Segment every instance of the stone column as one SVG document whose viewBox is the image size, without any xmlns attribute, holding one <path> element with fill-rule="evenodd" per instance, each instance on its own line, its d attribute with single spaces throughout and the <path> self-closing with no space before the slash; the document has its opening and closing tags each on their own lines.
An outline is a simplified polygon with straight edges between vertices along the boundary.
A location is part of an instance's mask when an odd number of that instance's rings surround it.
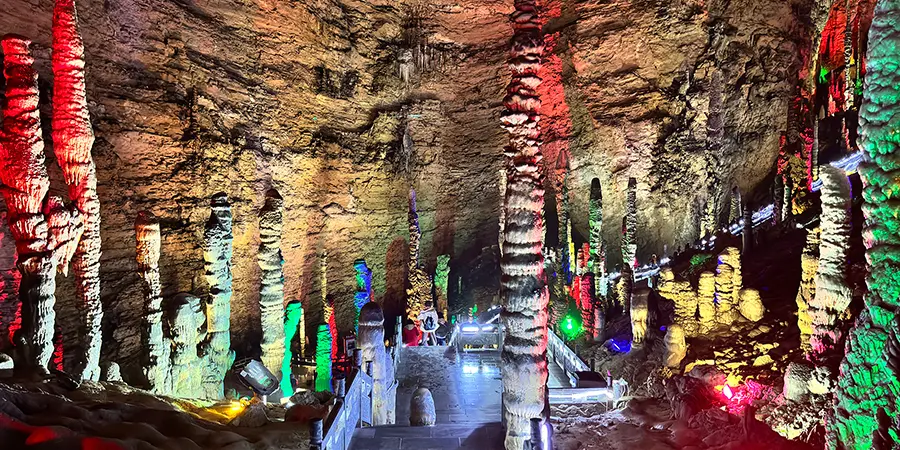
<svg viewBox="0 0 900 450">
<path fill-rule="evenodd" d="M 503 409 L 506 428 L 505 446 L 507 450 L 520 450 L 530 435 L 530 419 L 549 417 L 547 383 L 547 309 L 549 297 L 543 266 L 542 243 L 544 192 L 541 171 L 540 131 L 538 127 L 540 99 L 536 90 L 541 81 L 538 75 L 543 49 L 541 25 L 535 0 L 514 0 L 515 11 L 511 15 L 513 35 L 508 63 L 513 75 L 507 89 L 501 120 L 510 137 L 509 144 L 504 151 L 511 172 L 504 206 L 506 221 L 503 255 L 501 263 L 501 290 L 502 304 L 501 319 L 506 331 L 502 354 Z"/>
<path fill-rule="evenodd" d="M 376 302 L 369 302 L 360 310 L 359 335 L 359 344 L 364 362 L 372 361 L 372 375 L 374 382 L 372 397 L 373 401 L 373 425 L 391 425 L 395 423 L 395 417 L 396 388 L 393 361 L 385 349 L 384 326 L 384 316 L 381 308 Z"/>
<path fill-rule="evenodd" d="M 143 320 L 143 345 L 147 350 L 146 361 L 143 368 L 143 372 L 146 377 L 150 387 L 156 393 L 167 394 L 170 388 L 171 360 L 171 345 L 164 335 L 162 322 L 163 318 L 161 288 L 159 265 L 161 240 L 160 225 L 154 216 L 145 210 L 138 214 L 134 224 L 136 237 L 136 258 L 139 274 L 143 282 L 145 312 Z"/>
<path fill-rule="evenodd" d="M 450 255 L 439 255 L 437 258 L 437 266 L 436 266 L 434 282 L 437 295 L 435 307 L 439 313 L 445 312 L 449 309 L 448 295 L 449 273 L 450 269 L 449 265 Z M 448 320 L 449 320 L 449 317 L 444 317 Z"/>
<path fill-rule="evenodd" d="M 600 307 L 605 312 L 608 307 L 606 300 L 608 283 L 606 278 L 605 255 L 605 251 L 602 233 L 602 191 L 600 182 L 598 178 L 594 178 L 591 183 L 589 206 L 590 252 L 590 270 L 594 275 L 595 292 L 600 302 Z"/>
<path fill-rule="evenodd" d="M 198 354 L 198 347 L 205 335 L 202 330 L 204 316 L 202 312 L 200 299 L 192 295 L 183 293 L 178 295 L 173 301 L 173 314 L 170 328 L 172 335 L 172 396 L 187 398 L 211 398 L 205 382 L 209 375 L 204 373 L 202 361 Z M 222 390 L 220 379 L 218 390 Z"/>
<path fill-rule="evenodd" d="M 290 373 L 279 374 L 285 352 L 284 305 L 284 277 L 283 270 L 284 260 L 282 256 L 281 247 L 284 201 L 275 189 L 267 192 L 264 205 L 259 214 L 259 221 L 261 242 L 258 255 L 258 261 L 262 277 L 260 285 L 260 317 L 262 328 L 261 363 L 277 377 L 283 376 L 289 378 Z M 285 392 L 289 396 L 292 392 Z"/>
<path fill-rule="evenodd" d="M 205 276 L 210 288 L 209 297 L 206 309 L 208 339 L 205 346 L 207 367 L 203 374 L 203 387 L 206 398 L 216 399 L 224 397 L 224 387 L 223 382 L 225 374 L 234 361 L 234 353 L 231 349 L 230 332 L 232 285 L 231 260 L 233 251 L 232 246 L 232 215 L 227 195 L 220 192 L 213 196 L 211 202 L 212 211 L 206 226 L 204 236 L 204 246 Z"/>
<path fill-rule="evenodd" d="M 96 170 L 91 154 L 94 138 L 87 106 L 84 69 L 84 47 L 77 29 L 77 16 L 74 0 L 56 0 L 53 14 L 52 29 L 52 68 L 54 77 L 53 94 L 52 136 L 56 157 L 64 175 L 70 197 L 84 220 L 84 230 L 73 259 L 73 272 L 75 277 L 76 293 L 84 316 L 83 355 L 81 379 L 98 381 L 100 376 L 99 360 L 102 341 L 101 325 L 103 313 L 100 298 L 100 279 L 99 275 L 101 251 L 100 218 L 100 204 L 97 192 Z"/>
<path fill-rule="evenodd" d="M 281 368 L 281 388 L 283 396 L 289 396 L 293 394 L 293 387 L 291 381 L 293 353 L 292 351 L 294 338 L 301 329 L 300 326 L 304 318 L 302 303 L 298 301 L 290 301 L 285 308 L 284 337 L 284 344 L 285 350 Z M 300 339 L 301 341 L 306 338 L 301 334 Z"/>
<path fill-rule="evenodd" d="M 359 315 L 362 308 L 368 303 L 373 301 L 372 286 L 372 272 L 368 267 L 364 259 L 357 259 L 354 263 L 354 267 L 356 274 L 356 292 L 354 298 L 354 304 L 356 311 L 355 324 L 354 329 L 358 332 Z"/>
<path fill-rule="evenodd" d="M 317 331 L 317 335 L 315 359 L 316 361 L 316 372 L 315 391 L 331 391 L 332 363 L 332 336 L 328 324 L 319 324 Z"/>
<path fill-rule="evenodd" d="M 431 300 L 431 287 L 432 283 L 431 279 L 419 262 L 419 249 L 421 236 L 421 232 L 419 227 L 415 191 L 411 189 L 409 196 L 408 222 L 410 235 L 409 248 L 407 301 L 408 301 L 407 309 L 409 320 L 418 321 L 418 316 L 424 307 L 424 303 Z"/>
</svg>

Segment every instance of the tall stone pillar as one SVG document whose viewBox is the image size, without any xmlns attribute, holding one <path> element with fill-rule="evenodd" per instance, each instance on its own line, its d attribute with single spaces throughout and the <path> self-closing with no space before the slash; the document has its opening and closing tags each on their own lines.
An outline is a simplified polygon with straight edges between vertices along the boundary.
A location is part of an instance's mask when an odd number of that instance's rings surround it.
<svg viewBox="0 0 900 450">
<path fill-rule="evenodd" d="M 380 306 L 374 302 L 370 302 L 363 306 L 360 312 L 359 333 L 359 344 L 364 362 L 372 361 L 373 391 L 372 395 L 373 403 L 373 425 L 393 425 L 396 420 L 396 385 L 393 362 L 385 347 L 384 326 L 384 315 Z"/>
<path fill-rule="evenodd" d="M 143 372 L 153 393 L 168 394 L 170 389 L 171 359 L 171 345 L 168 339 L 164 336 L 161 286 L 159 265 L 161 240 L 160 225 L 154 216 L 145 210 L 138 214 L 134 224 L 136 237 L 136 257 L 139 274 L 142 280 L 145 310 L 143 321 L 143 344 L 147 351 Z"/>
<path fill-rule="evenodd" d="M 285 376 L 289 377 L 289 373 L 279 374 L 284 357 L 285 347 L 284 315 L 284 276 L 283 269 L 284 261 L 281 250 L 284 201 L 275 189 L 267 192 L 264 205 L 259 215 L 260 236 L 261 242 L 257 259 L 260 267 L 262 277 L 260 285 L 260 317 L 262 328 L 261 363 L 277 377 Z M 292 395 L 289 391 L 284 395 Z"/>
<path fill-rule="evenodd" d="M 205 276 L 210 288 L 208 301 L 206 305 L 207 330 L 206 355 L 207 368 L 203 372 L 203 387 L 206 398 L 216 399 L 225 397 L 223 381 L 226 373 L 234 361 L 234 353 L 231 349 L 230 330 L 232 287 L 231 261 L 233 252 L 232 245 L 232 215 L 227 195 L 220 192 L 213 196 L 211 202 L 211 214 L 205 228 L 203 256 L 205 263 Z"/>
</svg>

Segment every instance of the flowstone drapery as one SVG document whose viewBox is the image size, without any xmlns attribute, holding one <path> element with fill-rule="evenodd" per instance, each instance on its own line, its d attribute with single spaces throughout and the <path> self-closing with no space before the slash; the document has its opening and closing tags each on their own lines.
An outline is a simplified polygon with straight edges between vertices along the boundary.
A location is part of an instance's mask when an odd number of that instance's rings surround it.
<svg viewBox="0 0 900 450">
<path fill-rule="evenodd" d="M 260 243 L 258 259 L 262 277 L 260 284 L 260 319 L 262 327 L 261 362 L 278 378 L 284 357 L 285 348 L 284 321 L 284 276 L 283 269 L 284 261 L 281 248 L 284 202 L 276 190 L 270 190 L 266 195 L 264 206 L 259 213 Z M 289 396 L 292 392 L 285 392 Z"/>
<path fill-rule="evenodd" d="M 504 101 L 504 109 L 501 115 L 502 124 L 509 134 L 509 143 L 504 152 L 510 173 L 504 206 L 506 221 L 501 273 L 502 322 L 507 331 L 502 351 L 502 402 L 506 430 L 505 449 L 520 450 L 530 435 L 530 419 L 549 417 L 547 383 L 547 309 L 549 298 L 542 254 L 544 193 L 540 164 L 541 160 L 539 118 L 540 99 L 536 89 L 542 80 L 539 76 L 543 43 L 537 5 L 534 0 L 515 0 L 511 21 L 513 35 L 508 62 L 512 75 Z"/>
<path fill-rule="evenodd" d="M 847 260 L 850 243 L 851 219 L 850 211 L 851 205 L 850 183 L 844 171 L 829 165 L 822 168 L 819 175 L 822 181 L 821 196 L 822 210 L 818 268 L 815 280 L 815 295 L 808 301 L 809 313 L 812 324 L 812 333 L 810 345 L 813 354 L 820 354 L 835 347 L 840 341 L 840 333 L 836 326 L 838 318 L 848 307 L 852 299 L 852 292 L 846 281 Z"/>
<path fill-rule="evenodd" d="M 19 293 L 22 304 L 22 327 L 18 332 L 17 343 L 25 346 L 23 363 L 41 371 L 46 371 L 53 352 L 53 338 L 55 319 L 55 265 L 48 249 L 49 233 L 47 219 L 42 209 L 49 187 L 49 181 L 44 160 L 44 145 L 41 137 L 37 75 L 33 67 L 34 59 L 30 51 L 31 42 L 22 36 L 6 35 L 2 39 L 6 105 L 3 111 L 2 144 L 0 148 L 0 181 L 4 186 L 2 192 L 8 211 L 9 226 L 16 243 L 19 270 L 22 274 Z"/>
<path fill-rule="evenodd" d="M 84 317 L 82 336 L 84 350 L 80 378 L 97 382 L 100 376 L 99 360 L 102 341 L 101 325 L 103 313 L 100 298 L 100 279 L 99 274 L 101 251 L 100 220 L 100 204 L 97 192 L 96 170 L 91 154 L 94 138 L 87 106 L 84 69 L 84 46 L 77 28 L 77 16 L 74 0 L 57 0 L 54 7 L 52 27 L 53 114 L 51 123 L 54 152 L 64 175 L 70 197 L 84 220 L 84 231 L 72 260 L 76 291 Z"/>
<path fill-rule="evenodd" d="M 134 224 L 136 237 L 136 259 L 143 286 L 145 311 L 143 319 L 144 325 L 142 340 L 147 351 L 146 360 L 143 365 L 143 372 L 152 390 L 157 393 L 168 394 L 170 387 L 171 361 L 171 346 L 169 340 L 164 336 L 161 288 L 159 264 L 160 255 L 161 235 L 159 223 L 151 213 L 143 211 L 138 214 Z"/>
<path fill-rule="evenodd" d="M 410 235 L 409 246 L 408 279 L 407 295 L 408 299 L 407 312 L 410 320 L 417 321 L 426 301 L 431 301 L 432 279 L 420 264 L 419 259 L 419 249 L 421 237 L 421 232 L 419 227 L 415 191 L 411 189 L 409 196 L 408 222 Z"/>
<path fill-rule="evenodd" d="M 380 306 L 374 302 L 369 302 L 360 310 L 359 335 L 359 343 L 364 362 L 372 361 L 373 390 L 372 394 L 373 408 L 373 420 L 372 425 L 391 425 L 395 423 L 396 415 L 395 405 L 396 399 L 396 387 L 393 361 L 385 348 L 384 329 L 384 315 Z"/>
<path fill-rule="evenodd" d="M 230 204 L 227 195 L 221 192 L 213 195 L 211 202 L 211 215 L 205 226 L 203 255 L 205 263 L 205 276 L 210 288 L 208 301 L 206 305 L 207 334 L 206 353 L 206 368 L 203 372 L 203 388 L 206 397 L 215 399 L 224 397 L 224 388 L 223 381 L 226 373 L 234 361 L 234 353 L 231 349 L 230 330 L 232 287 L 231 261 L 233 252 L 232 245 L 232 216 Z"/>
<path fill-rule="evenodd" d="M 888 416 L 895 418 L 900 410 L 899 400 L 900 383 L 893 371 L 889 369 L 885 355 L 885 344 L 900 301 L 897 258 L 900 253 L 900 208 L 897 170 L 900 165 L 900 138 L 896 132 L 897 114 L 900 110 L 900 71 L 896 70 L 900 57 L 900 0 L 882 0 L 876 3 L 869 39 L 865 86 L 859 114 L 860 134 L 859 144 L 865 156 L 859 170 L 863 185 L 863 211 L 866 221 L 863 233 L 868 271 L 867 281 L 868 291 L 864 299 L 865 309 L 847 338 L 847 352 L 840 368 L 836 397 L 834 420 L 828 423 L 830 448 L 867 448 L 871 445 L 873 432 L 877 428 L 876 411 L 882 407 Z"/>
</svg>

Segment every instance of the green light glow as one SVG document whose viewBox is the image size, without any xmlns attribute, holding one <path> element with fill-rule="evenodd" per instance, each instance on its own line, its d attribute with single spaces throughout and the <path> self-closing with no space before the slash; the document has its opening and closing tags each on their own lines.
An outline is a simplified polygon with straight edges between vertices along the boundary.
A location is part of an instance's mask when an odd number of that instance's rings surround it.
<svg viewBox="0 0 900 450">
<path fill-rule="evenodd" d="M 328 324 L 320 324 L 317 331 L 316 356 L 316 391 L 332 391 L 331 380 L 332 376 L 331 357 L 332 337 Z"/>
<path fill-rule="evenodd" d="M 828 82 L 827 77 L 829 73 L 829 72 L 828 68 L 824 67 L 820 67 L 819 73 L 818 75 L 819 83 L 821 84 L 825 84 Z"/>
<path fill-rule="evenodd" d="M 285 352 L 283 360 L 281 374 L 282 374 L 281 387 L 283 396 L 289 396 L 293 394 L 293 390 L 291 382 L 291 376 L 292 372 L 291 368 L 293 356 L 291 345 L 303 316 L 302 304 L 298 301 L 290 301 L 285 308 L 285 322 L 284 326 L 285 332 Z"/>
<path fill-rule="evenodd" d="M 583 333 L 584 329 L 580 312 L 573 310 L 571 303 L 569 310 L 561 320 L 559 326 L 565 340 L 568 341 L 575 339 Z"/>
</svg>

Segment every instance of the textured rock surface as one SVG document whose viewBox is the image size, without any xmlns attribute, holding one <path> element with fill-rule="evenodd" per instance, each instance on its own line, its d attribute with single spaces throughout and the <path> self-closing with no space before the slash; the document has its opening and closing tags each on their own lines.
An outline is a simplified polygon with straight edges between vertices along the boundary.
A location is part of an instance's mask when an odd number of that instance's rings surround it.
<svg viewBox="0 0 900 450">
<path fill-rule="evenodd" d="M 277 191 L 271 190 L 267 195 L 266 201 L 260 213 L 260 231 L 261 241 L 258 260 L 262 277 L 260 284 L 260 317 L 262 329 L 261 353 L 261 362 L 277 377 L 281 377 L 281 367 L 285 351 L 285 330 L 284 285 L 283 260 L 281 248 L 283 221 L 283 200 Z M 283 394 L 289 395 L 290 391 Z"/>
<path fill-rule="evenodd" d="M 159 267 L 161 238 L 159 222 L 150 213 L 142 211 L 138 215 L 134 225 L 136 238 L 136 256 L 138 272 L 142 279 L 145 301 L 144 306 L 144 328 L 142 332 L 143 349 L 146 354 L 146 360 L 142 365 L 142 370 L 150 389 L 158 393 L 168 393 L 171 385 L 171 345 L 163 330 L 163 315 Z"/>
<path fill-rule="evenodd" d="M 434 400 L 430 391 L 426 388 L 417 388 L 410 400 L 410 414 L 409 421 L 411 426 L 431 426 L 435 424 L 436 420 L 436 414 Z"/>
<path fill-rule="evenodd" d="M 204 337 L 203 326 L 205 318 L 201 308 L 201 302 L 199 298 L 189 294 L 179 294 L 172 300 L 170 327 L 172 338 L 172 395 L 184 398 L 205 398 L 209 392 L 206 388 L 206 382 L 207 376 L 203 362 L 198 353 L 198 348 Z"/>
<path fill-rule="evenodd" d="M 103 358 L 120 362 L 125 378 L 139 363 L 142 295 L 133 255 L 131 224 L 138 211 L 147 210 L 159 217 L 163 230 L 161 280 L 165 299 L 183 291 L 206 293 L 201 247 L 208 197 L 224 189 L 232 200 L 235 225 L 233 340 L 243 355 L 259 342 L 257 213 L 269 188 L 277 188 L 285 198 L 284 254 L 286 300 L 316 300 L 319 287 L 317 256 L 324 248 L 332 255 L 332 294 L 343 299 L 354 293 L 352 261 L 365 257 L 374 273 L 373 293 L 392 315 L 404 304 L 406 217 L 405 195 L 412 181 L 418 193 L 423 262 L 430 270 L 437 255 L 450 253 L 460 266 L 497 241 L 498 177 L 506 135 L 496 125 L 508 74 L 504 66 L 511 30 L 507 23 L 513 2 L 430 2 L 422 28 L 443 58 L 433 70 L 413 72 L 405 84 L 398 74 L 407 1 L 317 0 L 309 2 L 186 2 L 170 0 L 118 1 L 82 0 L 78 2 L 81 33 L 85 41 L 88 105 L 96 136 L 93 153 L 103 214 L 102 301 L 105 307 Z M 562 148 L 570 154 L 569 188 L 575 233 L 587 237 L 589 181 L 599 177 L 603 190 L 606 240 L 611 268 L 619 263 L 618 235 L 628 177 L 638 178 L 639 258 L 692 241 L 707 197 L 709 173 L 718 169 L 723 198 L 733 179 L 743 193 L 762 179 L 774 160 L 788 102 L 812 28 L 822 27 L 821 0 L 751 0 L 740 2 L 586 0 L 570 3 L 546 2 L 548 51 L 542 75 L 544 151 L 550 166 Z M 52 0 L 14 0 L 4 3 L 0 29 L 34 38 L 40 78 L 49 83 Z M 710 164 L 715 154 L 707 147 L 709 88 L 714 66 L 721 72 L 724 127 L 720 167 Z M 60 327 L 66 336 L 80 327 L 72 280 L 59 280 Z M 412 154 L 401 154 L 401 106 L 406 106 Z M 321 320 L 321 306 L 307 302 L 310 333 Z M 350 330 L 352 311 L 337 310 L 339 329 Z M 50 178 L 61 183 L 61 170 L 53 165 Z"/>
<path fill-rule="evenodd" d="M 224 397 L 224 383 L 225 373 L 230 369 L 235 357 L 231 347 L 230 326 L 232 294 L 232 260 L 233 250 L 232 219 L 231 206 L 225 193 L 216 193 L 211 200 L 211 210 L 204 235 L 203 258 L 205 262 L 205 276 L 210 288 L 209 297 L 206 303 L 206 341 L 204 346 L 206 367 L 203 371 L 203 388 L 205 392 L 205 398 L 218 399 Z"/>
<path fill-rule="evenodd" d="M 815 281 L 819 265 L 819 259 L 818 259 L 820 239 L 820 229 L 816 228 L 808 231 L 807 241 L 801 256 L 801 280 L 796 298 L 796 302 L 798 307 L 798 325 L 801 335 L 801 346 L 806 350 L 810 349 L 810 340 L 813 332 L 812 325 L 812 319 L 809 306 L 815 295 L 816 287 Z"/>
<path fill-rule="evenodd" d="M 364 363 L 372 361 L 373 391 L 372 395 L 373 403 L 373 425 L 390 425 L 396 423 L 396 387 L 393 361 L 385 349 L 384 328 L 384 314 L 381 307 L 376 303 L 372 302 L 365 305 L 360 311 L 359 334 L 359 343 Z"/>
</svg>

